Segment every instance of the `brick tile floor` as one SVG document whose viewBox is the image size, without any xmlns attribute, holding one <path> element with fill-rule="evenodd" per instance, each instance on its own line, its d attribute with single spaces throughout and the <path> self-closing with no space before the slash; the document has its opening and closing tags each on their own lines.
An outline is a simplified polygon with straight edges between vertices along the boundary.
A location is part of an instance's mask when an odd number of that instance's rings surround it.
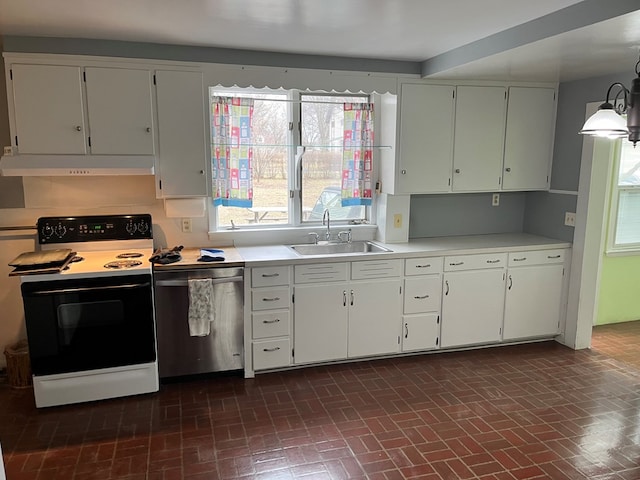
<svg viewBox="0 0 640 480">
<path fill-rule="evenodd" d="M 36 410 L 31 389 L 13 389 L 0 384 L 0 438 L 4 452 L 8 480 L 87 479 L 167 480 L 180 479 L 343 479 L 504 480 L 551 479 L 640 480 L 640 352 L 632 335 L 640 336 L 640 322 L 635 326 L 596 328 L 592 350 L 574 351 L 553 342 L 399 358 L 311 368 L 261 375 L 248 381 L 234 374 L 162 385 L 160 393 L 134 397 Z M 613 345 L 624 345 L 624 356 L 606 353 Z"/>
</svg>

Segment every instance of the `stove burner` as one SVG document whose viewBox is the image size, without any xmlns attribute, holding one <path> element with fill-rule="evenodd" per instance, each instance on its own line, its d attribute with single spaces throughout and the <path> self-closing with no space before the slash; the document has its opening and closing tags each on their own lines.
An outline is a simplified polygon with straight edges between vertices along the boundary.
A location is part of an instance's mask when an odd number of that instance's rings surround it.
<svg viewBox="0 0 640 480">
<path fill-rule="evenodd" d="M 143 256 L 143 254 L 138 252 L 126 252 L 118 255 L 115 257 L 121 259 L 138 258 Z"/>
<path fill-rule="evenodd" d="M 120 260 L 116 261 L 109 262 L 103 266 L 106 268 L 113 269 L 118 269 L 131 268 L 137 266 L 142 265 L 142 261 L 132 260 Z"/>
</svg>

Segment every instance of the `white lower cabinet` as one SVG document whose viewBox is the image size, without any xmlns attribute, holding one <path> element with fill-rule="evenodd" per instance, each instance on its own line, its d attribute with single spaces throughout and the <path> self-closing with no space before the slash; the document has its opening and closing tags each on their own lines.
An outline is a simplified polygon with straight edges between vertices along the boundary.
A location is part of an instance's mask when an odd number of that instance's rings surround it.
<svg viewBox="0 0 640 480">
<path fill-rule="evenodd" d="M 441 347 L 449 347 L 499 342 L 501 340 L 504 306 L 505 271 L 503 267 L 506 262 L 506 254 L 497 255 L 473 255 L 445 258 L 445 269 L 455 269 L 460 271 L 445 271 L 444 278 L 442 309 Z M 463 270 L 466 265 L 484 269 L 472 270 Z"/>
<path fill-rule="evenodd" d="M 562 292 L 564 279 L 564 250 L 559 251 L 533 252 L 524 252 L 510 255 L 507 276 L 503 340 L 513 340 L 540 337 L 550 337 L 558 334 L 560 325 Z"/>
<path fill-rule="evenodd" d="M 352 275 L 348 274 L 351 264 L 344 263 L 295 266 L 295 280 L 302 283 L 294 286 L 294 363 L 301 364 L 399 352 L 399 328 L 398 319 L 401 314 L 401 282 L 399 278 L 387 279 L 386 276 L 399 276 L 401 269 L 401 260 L 379 262 L 357 262 L 356 268 L 351 269 Z M 309 283 L 311 272 L 322 272 L 322 283 Z M 364 271 L 369 280 L 344 281 L 344 276 L 361 278 Z M 370 279 L 376 275 L 383 278 Z M 381 273 L 376 274 L 373 267 Z"/>
<path fill-rule="evenodd" d="M 426 313 L 407 316 L 403 316 L 402 347 L 402 352 L 436 349 L 439 345 L 440 325 L 440 313 Z"/>
</svg>

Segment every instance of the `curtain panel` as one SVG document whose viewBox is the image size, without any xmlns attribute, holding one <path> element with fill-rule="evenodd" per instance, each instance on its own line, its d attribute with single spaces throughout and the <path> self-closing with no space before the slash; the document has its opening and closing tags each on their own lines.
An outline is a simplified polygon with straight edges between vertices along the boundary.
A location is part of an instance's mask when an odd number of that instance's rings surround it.
<svg viewBox="0 0 640 480">
<path fill-rule="evenodd" d="M 252 170 L 253 154 L 252 135 L 253 99 L 230 97 L 215 97 L 211 106 L 212 130 L 211 134 L 212 142 L 212 180 L 213 204 L 218 205 L 251 208 L 253 199 Z"/>
<path fill-rule="evenodd" d="M 374 132 L 374 105 L 370 103 L 344 103 L 343 165 L 341 194 L 342 198 L 342 206 L 361 205 L 372 205 L 372 183 Z"/>
</svg>

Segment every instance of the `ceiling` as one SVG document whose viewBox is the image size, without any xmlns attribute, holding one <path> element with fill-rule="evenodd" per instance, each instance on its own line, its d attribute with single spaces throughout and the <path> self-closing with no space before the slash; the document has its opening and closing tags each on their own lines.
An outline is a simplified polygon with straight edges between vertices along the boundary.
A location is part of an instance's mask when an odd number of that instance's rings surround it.
<svg viewBox="0 0 640 480">
<path fill-rule="evenodd" d="M 0 35 L 48 37 L 83 38 L 239 49 L 256 51 L 416 62 L 425 76 L 436 78 L 472 78 L 514 80 L 565 81 L 624 71 L 632 72 L 640 50 L 640 0 L 484 0 L 308 0 L 86 0 L 0 0 Z"/>
</svg>

